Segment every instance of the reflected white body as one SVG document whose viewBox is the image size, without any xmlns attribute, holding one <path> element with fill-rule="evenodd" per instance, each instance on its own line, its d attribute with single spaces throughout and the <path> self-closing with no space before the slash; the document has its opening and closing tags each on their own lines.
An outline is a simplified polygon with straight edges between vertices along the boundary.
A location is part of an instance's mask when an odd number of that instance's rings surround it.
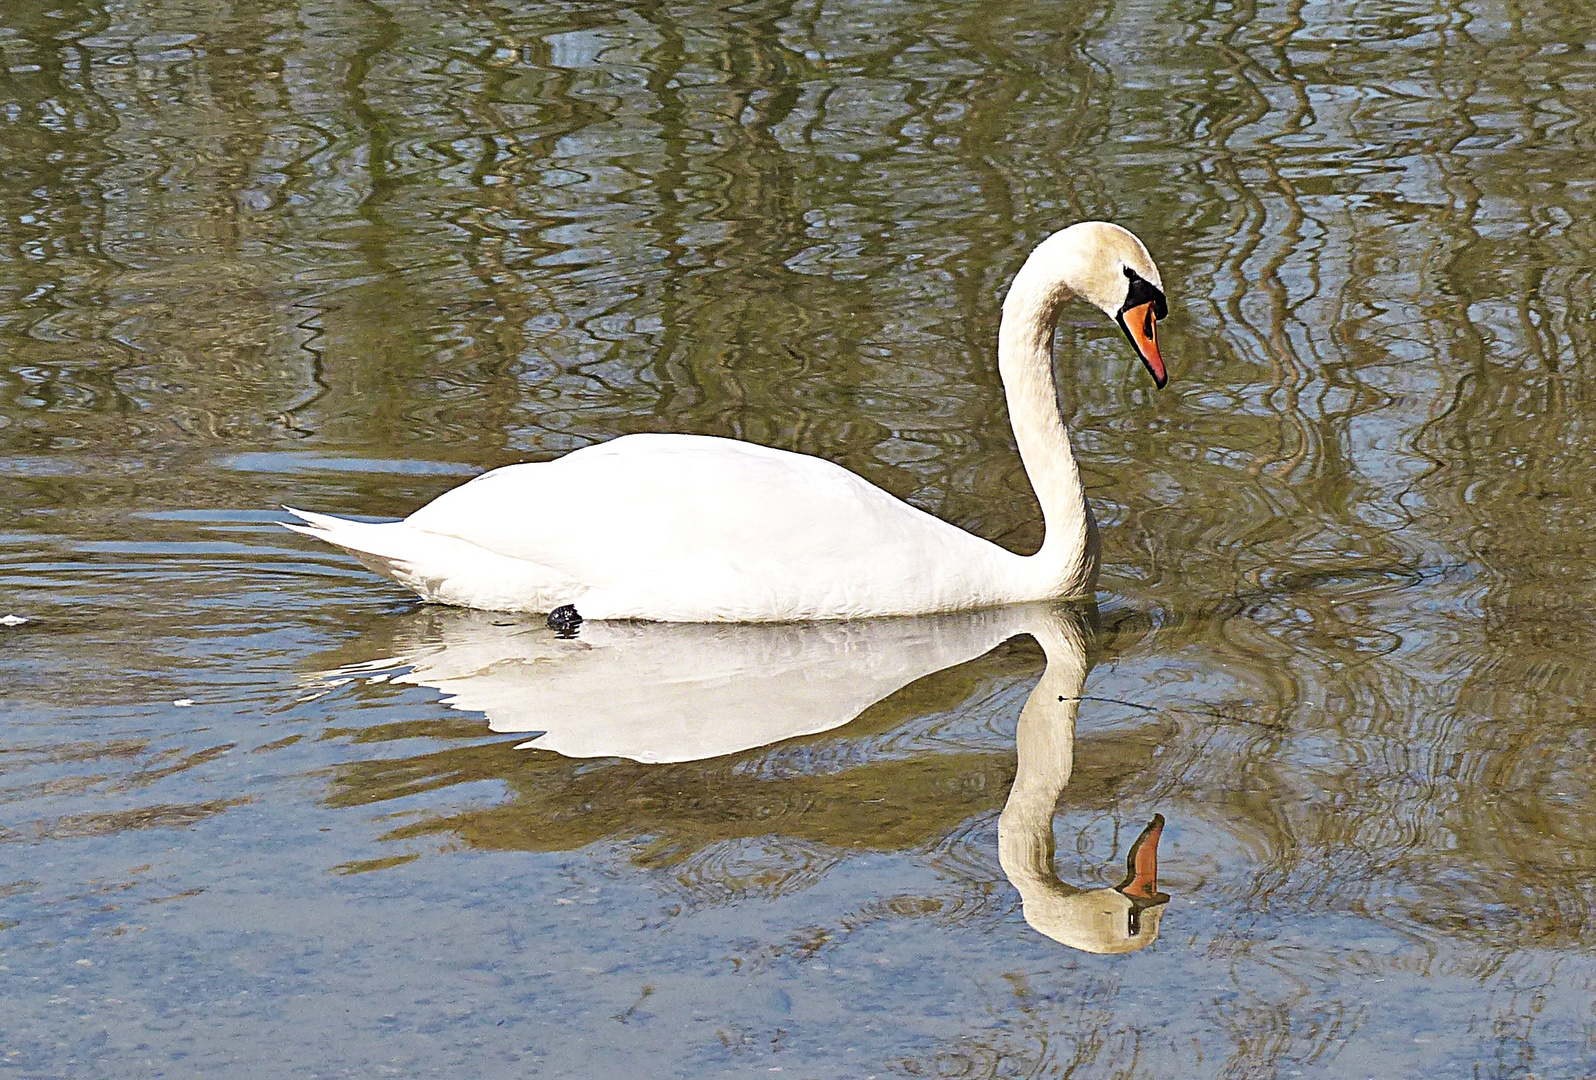
<svg viewBox="0 0 1596 1080">
<path fill-rule="evenodd" d="M 579 757 L 622 757 L 646 763 L 682 762 L 707 759 L 843 726 L 871 705 L 923 676 L 977 658 L 1024 629 L 1024 609 L 991 609 L 949 616 L 787 624 L 713 625 L 588 622 L 576 638 L 562 639 L 542 627 L 503 627 L 484 616 L 460 615 L 446 620 L 443 638 L 357 669 L 411 668 L 391 681 L 435 687 L 451 707 L 485 713 L 493 732 L 542 734 L 522 745 Z"/>
<path fill-rule="evenodd" d="M 924 618 L 827 623 L 727 626 L 587 623 L 576 638 L 560 639 L 547 629 L 497 625 L 488 617 L 462 613 L 445 621 L 441 632 L 394 656 L 339 669 L 334 676 L 359 675 L 394 667 L 410 668 L 390 681 L 437 688 L 451 707 L 485 713 L 493 731 L 539 733 L 521 745 L 578 757 L 620 756 L 643 762 L 679 762 L 705 759 L 839 727 L 899 689 L 931 673 L 972 660 L 1019 633 L 1034 636 L 1047 654 L 1047 668 L 1022 712 L 1017 731 L 1018 772 L 999 826 L 999 863 L 1022 897 L 1026 920 L 1039 932 L 1071 947 L 1097 953 L 1133 951 L 1157 939 L 1162 907 L 1143 908 L 1133 934 L 1130 899 L 1115 888 L 1082 890 L 1061 882 L 1053 871 L 1053 809 L 1070 779 L 1078 700 L 1089 667 L 1081 612 L 1035 604 Z"/>
<path fill-rule="evenodd" d="M 830 461 L 732 440 L 691 435 L 633 435 L 573 452 L 558 460 L 500 468 L 446 493 L 399 523 L 371 524 L 293 510 L 304 523 L 287 526 L 356 552 L 366 565 L 436 602 L 495 610 L 545 612 L 571 604 L 584 619 L 702 622 L 768 622 L 924 614 L 1091 595 L 1099 566 L 1097 534 L 1057 402 L 1051 344 L 1060 309 L 1071 297 L 1084 298 L 1112 316 L 1129 300 L 1127 269 L 1157 285 L 1159 273 L 1139 240 L 1119 226 L 1089 221 L 1059 232 L 1038 246 L 1014 279 L 1004 304 L 998 359 L 1018 449 L 1043 511 L 1047 532 L 1043 547 L 1030 557 L 1016 554 L 910 506 Z"/>
</svg>

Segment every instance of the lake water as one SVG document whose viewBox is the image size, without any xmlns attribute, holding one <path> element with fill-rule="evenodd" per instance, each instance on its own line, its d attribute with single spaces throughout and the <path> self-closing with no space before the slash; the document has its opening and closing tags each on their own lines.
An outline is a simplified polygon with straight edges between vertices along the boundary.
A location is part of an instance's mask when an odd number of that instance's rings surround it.
<svg viewBox="0 0 1596 1080">
<path fill-rule="evenodd" d="M 1578 1077 L 1596 1073 L 1596 224 L 1596 10 L 1571 0 L 919 2 L 820 0 L 703 4 L 362 0 L 65 0 L 0 7 L 0 610 L 0 709 L 0 1074 L 33 1077 L 257 1076 Z M 1022 551 L 1039 543 L 1040 517 L 1014 450 L 993 358 L 1001 293 L 1032 244 L 1071 221 L 1105 217 L 1136 230 L 1159 262 L 1173 309 L 1162 336 L 1172 384 L 1155 392 L 1115 326 L 1078 306 L 1060 330 L 1061 397 L 1104 535 L 1099 604 L 878 625 L 737 630 L 590 625 L 569 642 L 526 620 L 428 608 L 342 554 L 280 529 L 281 506 L 396 517 L 477 472 L 639 430 L 714 433 L 826 456 L 943 518 Z M 1063 905 L 1120 880 L 1154 814 L 1164 816 L 1156 884 L 1171 900 L 1111 924 L 1125 954 L 1099 955 Z"/>
</svg>

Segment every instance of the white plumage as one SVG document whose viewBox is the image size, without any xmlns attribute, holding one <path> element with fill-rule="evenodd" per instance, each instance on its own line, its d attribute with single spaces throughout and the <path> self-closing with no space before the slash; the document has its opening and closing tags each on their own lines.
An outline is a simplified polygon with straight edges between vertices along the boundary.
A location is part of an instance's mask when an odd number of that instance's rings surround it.
<svg viewBox="0 0 1596 1080">
<path fill-rule="evenodd" d="M 1159 287 L 1158 272 L 1138 239 L 1116 225 L 1085 222 L 1053 236 L 1039 246 L 1016 277 L 1006 301 L 998 354 L 1017 442 L 1046 518 L 1048 538 L 1037 554 L 1022 557 L 912 507 L 836 464 L 817 458 L 723 438 L 667 434 L 632 435 L 582 449 L 554 461 L 501 467 L 446 493 L 400 522 L 372 524 L 291 509 L 305 523 L 286 526 L 346 548 L 370 567 L 436 602 L 495 610 L 545 612 L 572 604 L 583 618 L 707 622 L 763 622 L 921 614 L 1090 594 L 1098 571 L 1096 532 L 1058 408 L 1052 370 L 1052 336 L 1060 305 L 1075 294 L 1117 317 L 1127 312 L 1136 279 Z M 1126 329 L 1161 385 L 1150 305 L 1145 321 Z"/>
</svg>

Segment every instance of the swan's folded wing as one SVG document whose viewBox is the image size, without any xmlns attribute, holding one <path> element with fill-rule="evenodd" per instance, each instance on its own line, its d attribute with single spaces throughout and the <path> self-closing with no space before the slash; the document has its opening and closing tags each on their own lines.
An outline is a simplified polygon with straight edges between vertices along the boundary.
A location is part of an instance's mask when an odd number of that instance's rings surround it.
<svg viewBox="0 0 1596 1080">
<path fill-rule="evenodd" d="M 501 555 L 540 563 L 596 590 L 688 590 L 697 602 L 720 596 L 749 599 L 761 590 L 789 591 L 793 597 L 845 592 L 861 581 L 879 589 L 902 589 L 930 566 L 968 566 L 973 572 L 1006 552 L 906 504 L 837 465 L 817 458 L 720 438 L 639 434 L 581 450 L 552 462 L 513 466 L 491 472 L 443 495 L 406 520 L 413 527 L 464 540 Z M 764 595 L 759 602 L 768 608 L 781 608 L 783 597 Z M 845 609 L 855 598 L 831 595 L 832 605 Z"/>
</svg>

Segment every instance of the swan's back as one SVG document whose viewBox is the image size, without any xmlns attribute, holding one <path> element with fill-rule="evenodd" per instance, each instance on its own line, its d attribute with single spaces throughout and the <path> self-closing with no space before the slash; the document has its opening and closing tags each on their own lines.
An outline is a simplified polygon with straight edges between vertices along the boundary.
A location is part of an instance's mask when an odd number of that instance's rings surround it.
<svg viewBox="0 0 1596 1080">
<path fill-rule="evenodd" d="M 639 434 L 588 447 L 547 463 L 516 465 L 493 471 L 439 497 L 405 520 L 408 527 L 462 540 L 500 556 L 538 565 L 582 588 L 571 600 L 587 618 L 646 618 L 700 621 L 768 621 L 872 615 L 977 606 L 1006 598 L 987 594 L 1002 588 L 1019 557 L 908 505 L 830 461 L 732 440 L 701 436 Z"/>
</svg>

